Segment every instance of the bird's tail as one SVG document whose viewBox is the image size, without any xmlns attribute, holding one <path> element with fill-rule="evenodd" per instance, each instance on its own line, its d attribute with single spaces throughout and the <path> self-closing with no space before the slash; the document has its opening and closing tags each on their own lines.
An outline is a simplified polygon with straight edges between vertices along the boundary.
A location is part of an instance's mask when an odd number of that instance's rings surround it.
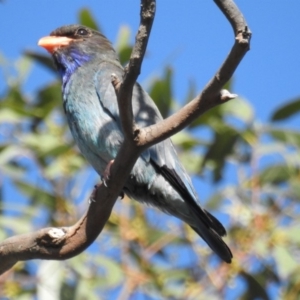
<svg viewBox="0 0 300 300">
<path fill-rule="evenodd" d="M 190 213 L 192 220 L 187 220 L 185 213 L 181 214 L 179 210 L 176 216 L 186 222 L 198 233 L 217 255 L 227 263 L 231 263 L 232 257 L 233 257 L 231 251 L 224 241 L 222 240 L 222 236 L 226 236 L 226 231 L 222 224 L 212 215 L 206 210 L 201 208 L 197 202 L 196 197 L 193 192 L 187 189 L 187 185 L 183 181 L 183 180 L 177 173 L 174 169 L 170 169 L 165 165 L 157 169 L 164 177 L 176 190 L 181 196 L 184 201 L 186 206 L 189 207 Z M 174 211 L 170 211 L 169 213 L 174 215 Z M 185 174 L 184 172 L 181 174 Z"/>
<path fill-rule="evenodd" d="M 193 226 L 190 227 L 198 233 L 198 234 L 210 247 L 221 259 L 230 264 L 233 257 L 230 249 L 227 245 L 221 238 L 226 235 L 226 231 L 222 224 L 213 216 L 208 212 L 204 210 L 207 215 L 210 222 L 209 226 L 207 226 L 207 223 L 202 222 L 201 219 L 198 222 L 197 227 Z"/>
</svg>

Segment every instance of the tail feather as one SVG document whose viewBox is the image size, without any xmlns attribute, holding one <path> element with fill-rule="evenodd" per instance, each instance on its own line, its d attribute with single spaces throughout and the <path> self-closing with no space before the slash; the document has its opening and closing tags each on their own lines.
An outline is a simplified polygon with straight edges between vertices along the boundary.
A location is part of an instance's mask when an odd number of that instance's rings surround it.
<svg viewBox="0 0 300 300">
<path fill-rule="evenodd" d="M 226 230 L 222 224 L 221 224 L 219 220 L 210 213 L 207 210 L 203 209 L 208 216 L 211 222 L 211 226 L 222 238 L 222 236 L 226 236 Z"/>
<path fill-rule="evenodd" d="M 196 227 L 192 226 L 191 227 L 194 231 L 198 233 L 198 234 L 210 247 L 219 257 L 227 263 L 231 263 L 233 256 L 231 251 L 229 248 L 219 235 L 215 230 L 211 228 L 207 228 L 206 226 L 202 224 L 201 229 Z"/>
<path fill-rule="evenodd" d="M 182 173 L 183 177 L 179 176 L 176 170 L 166 165 L 157 164 L 152 158 L 153 167 L 173 186 L 176 191 L 184 200 L 184 205 L 185 207 L 183 212 L 177 211 L 179 212 L 174 213 L 174 207 L 176 212 L 178 208 L 174 206 L 172 210 L 164 209 L 163 210 L 171 214 L 176 216 L 189 224 L 203 239 L 217 255 L 227 263 L 231 263 L 232 257 L 233 257 L 231 251 L 221 237 L 226 235 L 226 231 L 222 224 L 212 215 L 207 211 L 201 208 L 198 203 L 196 197 L 191 189 L 186 188 L 190 183 L 187 179 L 184 183 L 183 179 L 186 177 L 184 172 Z M 186 213 L 188 207 L 189 213 Z"/>
</svg>

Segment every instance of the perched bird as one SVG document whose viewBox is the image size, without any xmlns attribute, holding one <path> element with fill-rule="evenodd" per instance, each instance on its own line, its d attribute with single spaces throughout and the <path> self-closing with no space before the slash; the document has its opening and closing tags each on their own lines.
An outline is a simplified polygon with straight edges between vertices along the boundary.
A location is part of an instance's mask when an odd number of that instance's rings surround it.
<svg viewBox="0 0 300 300">
<path fill-rule="evenodd" d="M 101 177 L 108 163 L 115 158 L 122 143 L 123 137 L 116 96 L 111 81 L 111 74 L 116 74 L 118 78 L 122 78 L 124 70 L 112 45 L 101 33 L 81 25 L 62 26 L 55 30 L 48 36 L 41 38 L 37 43 L 51 53 L 62 79 L 63 106 L 71 132 L 81 152 Z M 164 212 L 177 217 L 188 224 L 199 234 L 218 256 L 229 264 L 232 258 L 232 253 L 221 237 L 226 235 L 225 228 L 217 219 L 204 209 L 200 207 L 198 199 L 189 177 L 180 162 L 170 139 L 166 139 L 144 151 L 135 164 L 125 185 L 123 190 L 129 197 L 156 207 Z M 144 127 L 160 121 L 162 117 L 154 102 L 137 82 L 133 90 L 132 102 L 135 121 L 139 127 Z"/>
</svg>

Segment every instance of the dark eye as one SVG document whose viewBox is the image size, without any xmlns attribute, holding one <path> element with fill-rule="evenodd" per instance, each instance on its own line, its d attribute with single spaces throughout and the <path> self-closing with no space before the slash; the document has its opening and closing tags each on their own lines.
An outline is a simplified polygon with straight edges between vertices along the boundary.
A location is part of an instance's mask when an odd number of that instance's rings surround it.
<svg viewBox="0 0 300 300">
<path fill-rule="evenodd" d="M 76 34 L 81 36 L 85 36 L 89 35 L 89 32 L 84 28 L 79 28 L 76 33 Z"/>
</svg>

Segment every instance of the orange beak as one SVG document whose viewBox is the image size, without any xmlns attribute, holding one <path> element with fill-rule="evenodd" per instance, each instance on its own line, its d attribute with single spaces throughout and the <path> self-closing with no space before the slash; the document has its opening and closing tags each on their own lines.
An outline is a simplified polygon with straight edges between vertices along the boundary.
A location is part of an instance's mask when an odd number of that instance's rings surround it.
<svg viewBox="0 0 300 300">
<path fill-rule="evenodd" d="M 61 47 L 67 46 L 74 40 L 72 39 L 67 37 L 53 36 L 47 36 L 42 38 L 38 41 L 38 45 L 44 48 L 49 52 L 52 54 L 55 50 Z"/>
</svg>

